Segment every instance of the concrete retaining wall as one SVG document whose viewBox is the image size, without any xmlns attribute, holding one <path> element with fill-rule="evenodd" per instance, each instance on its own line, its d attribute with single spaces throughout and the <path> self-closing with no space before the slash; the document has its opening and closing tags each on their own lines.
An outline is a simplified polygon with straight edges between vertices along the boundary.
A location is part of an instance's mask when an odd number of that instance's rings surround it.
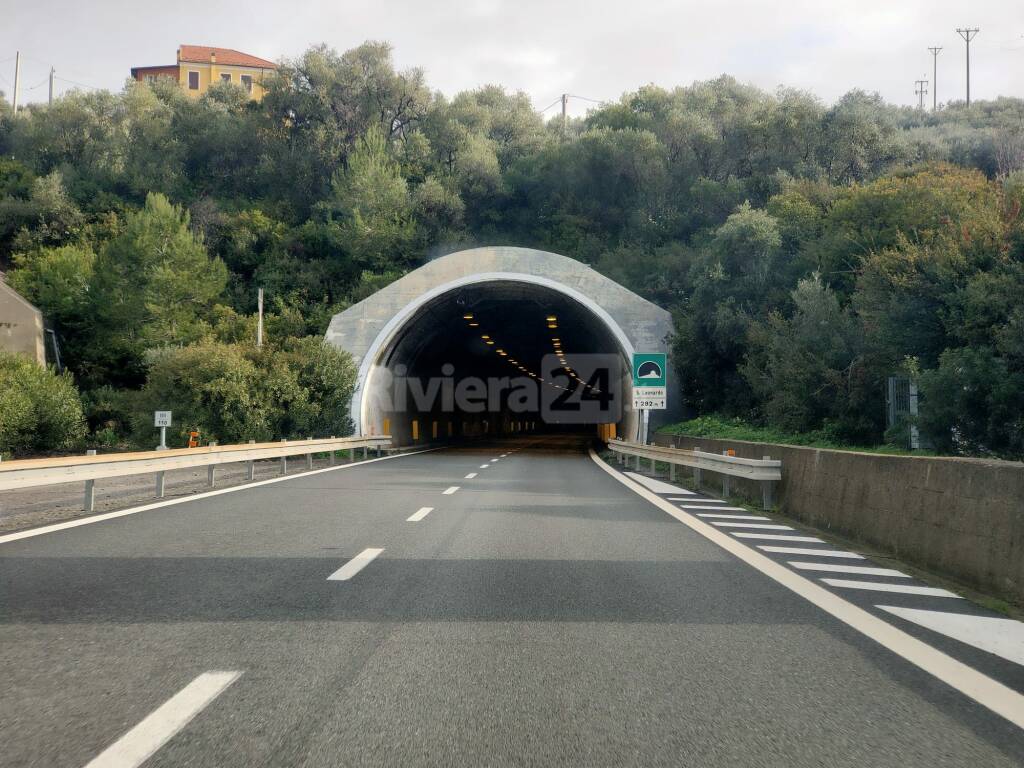
<svg viewBox="0 0 1024 768">
<path fill-rule="evenodd" d="M 741 457 L 760 458 L 767 455 L 783 460 L 783 476 L 776 499 L 781 512 L 812 526 L 872 545 L 919 566 L 1024 606 L 1024 463 L 995 460 L 893 456 L 782 445 L 657 434 L 654 443 L 717 452 L 731 447 Z M 757 485 L 732 478 L 734 493 L 759 500 Z M 705 472 L 705 485 L 720 489 L 720 478 Z"/>
</svg>

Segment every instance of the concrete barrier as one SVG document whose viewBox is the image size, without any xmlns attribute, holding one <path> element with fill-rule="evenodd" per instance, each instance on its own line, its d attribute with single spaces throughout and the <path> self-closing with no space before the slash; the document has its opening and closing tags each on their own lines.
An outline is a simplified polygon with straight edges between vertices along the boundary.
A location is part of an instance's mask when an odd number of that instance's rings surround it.
<svg viewBox="0 0 1024 768">
<path fill-rule="evenodd" d="M 1020 605 L 1024 605 L 1024 463 L 997 460 L 885 455 L 741 441 L 700 438 L 656 433 L 654 444 L 718 453 L 731 447 L 739 457 L 760 458 L 765 454 L 782 460 L 786 472 L 778 486 L 780 512 L 814 527 L 872 545 L 903 560 Z M 742 479 L 733 479 L 733 492 L 751 499 L 759 498 L 760 488 Z"/>
</svg>

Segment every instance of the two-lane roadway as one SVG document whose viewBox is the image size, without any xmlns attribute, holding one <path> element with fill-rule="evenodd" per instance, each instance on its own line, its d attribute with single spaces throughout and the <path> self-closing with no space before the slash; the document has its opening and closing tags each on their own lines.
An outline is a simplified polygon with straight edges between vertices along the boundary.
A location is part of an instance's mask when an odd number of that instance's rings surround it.
<svg viewBox="0 0 1024 768">
<path fill-rule="evenodd" d="M 7 766 L 276 766 L 413 765 L 980 766 L 1021 766 L 1023 731 L 981 703 L 858 631 L 667 513 L 592 460 L 586 440 L 539 438 L 425 452 L 336 468 L 19 539 L 0 538 L 0 764 Z M 735 537 L 733 532 L 778 535 L 771 521 L 733 519 L 712 500 L 690 511 L 745 546 L 779 546 L 779 540 Z M 1024 686 L 1015 662 L 980 650 L 973 665 L 1019 692 Z M 789 560 L 843 563 L 844 555 L 812 556 L 788 556 Z M 814 542 L 780 547 L 807 552 Z"/>
</svg>

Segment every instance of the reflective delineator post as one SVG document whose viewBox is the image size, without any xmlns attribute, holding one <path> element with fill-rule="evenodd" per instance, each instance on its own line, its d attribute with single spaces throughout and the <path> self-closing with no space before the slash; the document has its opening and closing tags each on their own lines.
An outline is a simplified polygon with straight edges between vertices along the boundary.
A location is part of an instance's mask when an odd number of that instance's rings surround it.
<svg viewBox="0 0 1024 768">
<path fill-rule="evenodd" d="M 287 457 L 283 455 L 280 459 L 280 474 L 284 476 L 287 472 Z M 283 444 L 287 443 L 287 439 L 282 439 L 281 442 Z"/>
<path fill-rule="evenodd" d="M 729 499 L 730 494 L 731 490 L 730 483 L 730 479 L 729 475 L 723 475 L 722 483 L 723 493 L 723 498 Z M 728 456 L 729 454 L 728 450 L 723 450 L 722 453 L 723 456 Z"/>
<path fill-rule="evenodd" d="M 773 492 L 772 481 L 768 480 L 761 481 L 762 489 L 762 502 L 764 510 L 770 510 L 773 503 Z M 766 455 L 761 458 L 766 461 L 771 460 L 770 456 Z"/>
<path fill-rule="evenodd" d="M 155 492 L 156 498 L 161 499 L 165 497 L 165 471 L 156 472 L 156 483 Z"/>
<path fill-rule="evenodd" d="M 306 453 L 306 459 L 307 469 L 312 471 L 313 467 L 313 457 L 312 453 Z M 310 437 L 306 439 L 310 441 L 314 438 Z"/>
<path fill-rule="evenodd" d="M 83 506 L 85 512 L 91 512 L 94 510 L 95 488 L 95 480 L 87 480 L 85 483 L 84 502 Z M 94 456 L 97 454 L 96 450 L 89 449 L 91 450 L 87 450 L 87 456 Z"/>
<path fill-rule="evenodd" d="M 212 464 L 208 466 L 208 487 L 215 487 L 215 480 L 216 474 L 215 475 L 216 465 Z M 214 447 L 217 445 L 217 441 L 211 441 L 209 444 L 210 447 Z"/>
<path fill-rule="evenodd" d="M 253 481 L 255 476 L 255 462 L 251 460 L 247 462 L 247 481 Z M 255 444 L 255 440 L 248 440 L 249 444 Z"/>
</svg>

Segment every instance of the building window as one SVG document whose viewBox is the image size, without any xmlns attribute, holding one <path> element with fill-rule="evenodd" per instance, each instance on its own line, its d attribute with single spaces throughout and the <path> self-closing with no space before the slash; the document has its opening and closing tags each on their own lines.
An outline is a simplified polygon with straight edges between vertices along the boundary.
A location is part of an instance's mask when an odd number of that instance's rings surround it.
<svg viewBox="0 0 1024 768">
<path fill-rule="evenodd" d="M 188 88 L 191 90 L 199 90 L 200 75 L 199 71 L 188 71 Z"/>
<path fill-rule="evenodd" d="M 252 93 L 253 85 L 252 75 L 241 75 L 240 77 L 241 83 L 247 92 Z"/>
<path fill-rule="evenodd" d="M 147 82 L 151 84 L 156 82 L 157 80 L 157 76 L 152 74 L 148 74 L 150 75 L 146 75 L 146 78 Z"/>
<path fill-rule="evenodd" d="M 223 83 L 224 82 L 230 83 L 231 81 L 231 74 L 229 73 L 221 73 L 220 77 Z"/>
</svg>

